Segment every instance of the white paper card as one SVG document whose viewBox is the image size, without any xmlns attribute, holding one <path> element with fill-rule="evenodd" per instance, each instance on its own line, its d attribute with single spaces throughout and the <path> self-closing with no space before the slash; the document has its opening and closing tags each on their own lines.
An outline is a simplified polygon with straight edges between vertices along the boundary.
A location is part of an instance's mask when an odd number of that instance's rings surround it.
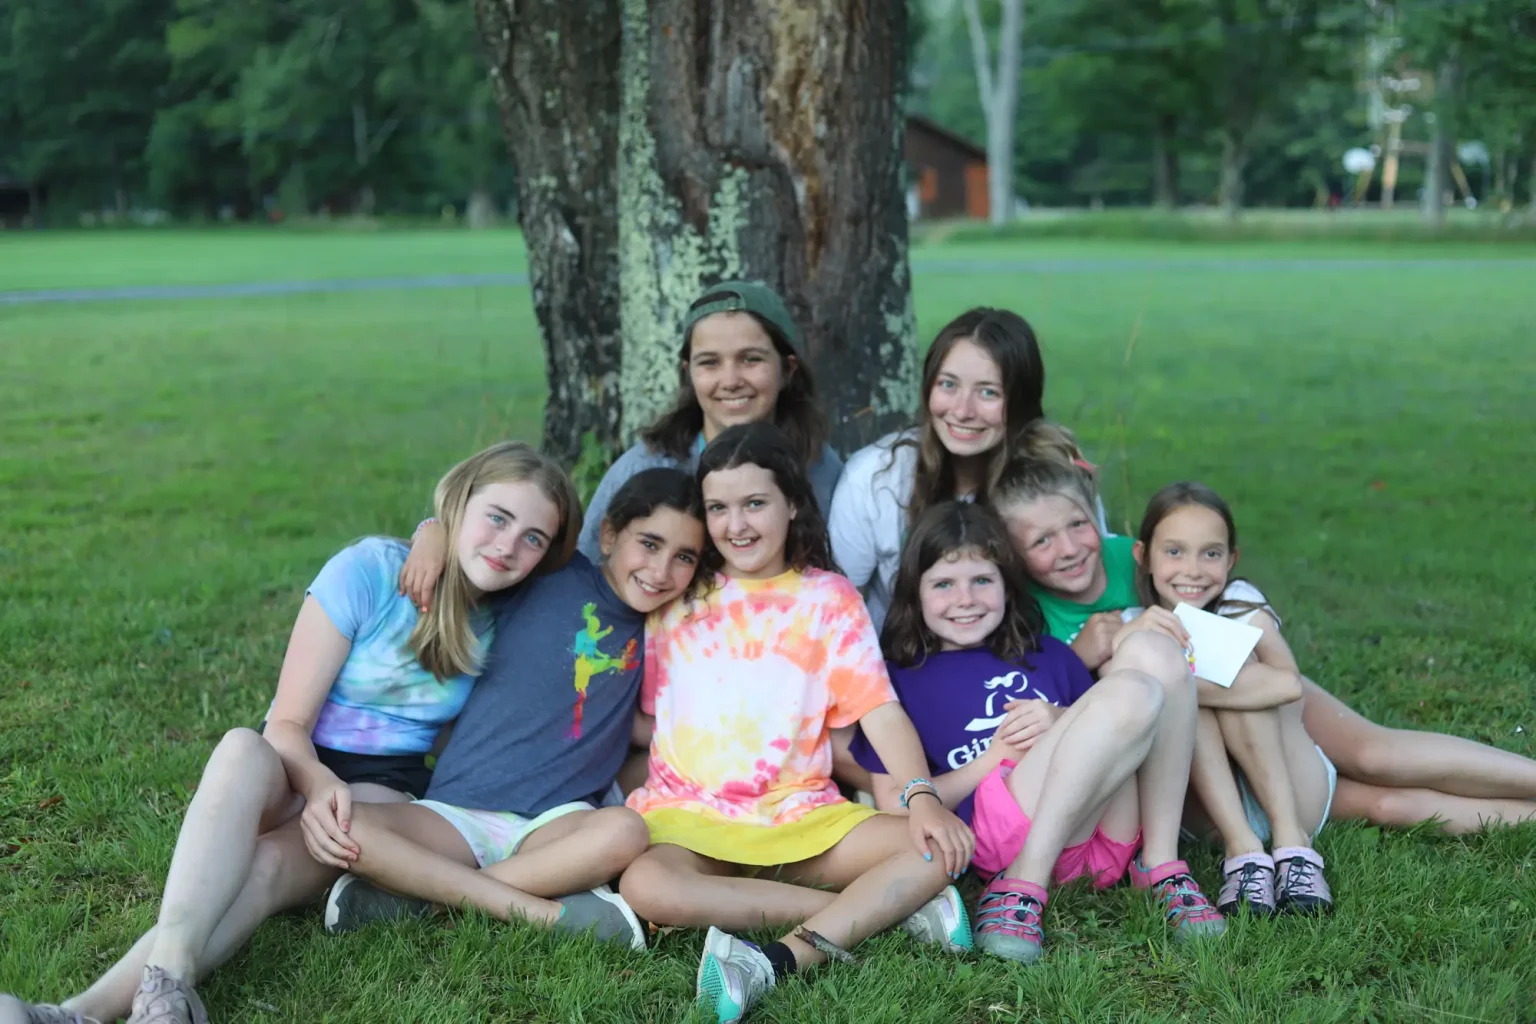
<svg viewBox="0 0 1536 1024">
<path fill-rule="evenodd" d="M 1207 612 L 1181 602 L 1173 610 L 1190 635 L 1193 650 L 1192 667 L 1198 677 L 1224 687 L 1230 687 L 1263 633 L 1259 628 Z"/>
</svg>

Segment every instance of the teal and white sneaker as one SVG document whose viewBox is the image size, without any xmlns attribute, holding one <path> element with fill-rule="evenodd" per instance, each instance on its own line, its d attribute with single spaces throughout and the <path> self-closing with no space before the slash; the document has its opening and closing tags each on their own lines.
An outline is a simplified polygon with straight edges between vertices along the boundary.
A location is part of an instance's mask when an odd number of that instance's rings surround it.
<svg viewBox="0 0 1536 1024">
<path fill-rule="evenodd" d="M 769 960 L 756 945 L 736 938 L 712 926 L 708 931 L 696 985 L 696 1001 L 711 1007 L 719 1024 L 733 1024 L 741 1019 L 775 983 L 773 968 Z"/>
<path fill-rule="evenodd" d="M 955 886 L 949 885 L 905 920 L 901 927 L 918 942 L 938 944 L 945 952 L 957 954 L 973 951 L 974 945 L 971 924 L 960 893 Z"/>
</svg>

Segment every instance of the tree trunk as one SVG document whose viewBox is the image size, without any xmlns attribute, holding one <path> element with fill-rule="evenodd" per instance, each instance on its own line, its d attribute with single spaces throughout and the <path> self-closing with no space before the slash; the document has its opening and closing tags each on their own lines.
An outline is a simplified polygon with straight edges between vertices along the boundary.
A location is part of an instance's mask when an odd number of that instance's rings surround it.
<svg viewBox="0 0 1536 1024">
<path fill-rule="evenodd" d="M 1536 156 L 1533 156 L 1531 162 L 1527 183 L 1529 195 L 1529 202 L 1530 212 L 1533 217 L 1536 217 Z"/>
<path fill-rule="evenodd" d="M 1453 188 L 1451 170 L 1456 139 L 1454 114 L 1456 106 L 1456 93 L 1459 70 L 1456 58 L 1452 57 L 1444 62 L 1435 78 L 1433 107 L 1435 116 L 1428 158 L 1422 208 L 1424 219 L 1433 226 L 1443 226 L 1446 217 L 1445 194 Z"/>
<path fill-rule="evenodd" d="M 489 58 L 491 78 L 517 176 L 518 213 L 527 248 L 533 303 L 544 341 L 549 395 L 545 406 L 543 448 L 570 464 L 578 460 L 587 434 L 610 455 L 620 444 L 620 305 L 617 214 L 618 182 L 617 158 L 621 35 L 620 0 L 475 0 L 476 21 Z"/>
<path fill-rule="evenodd" d="M 1153 148 L 1154 205 L 1165 210 L 1175 210 L 1179 204 L 1179 169 L 1178 154 L 1173 143 L 1175 123 L 1174 114 L 1158 114 L 1154 122 Z"/>
<path fill-rule="evenodd" d="M 466 203 L 466 223 L 469 228 L 477 230 L 495 226 L 497 217 L 495 202 L 488 190 L 481 187 L 473 189 Z"/>
<path fill-rule="evenodd" d="M 627 437 L 670 405 L 677 389 L 679 330 L 685 307 L 708 283 L 731 277 L 760 278 L 780 289 L 805 336 L 805 353 L 814 366 L 836 445 L 847 451 L 909 420 L 916 403 L 916 366 L 901 166 L 907 39 L 906 4 L 877 0 L 743 0 L 728 6 L 683 0 L 624 0 L 619 225 L 623 337 L 623 428 Z"/>
<path fill-rule="evenodd" d="M 996 68 L 991 67 L 991 59 L 977 0 L 966 0 L 965 9 L 979 93 L 987 131 L 987 143 L 990 223 L 995 226 L 1010 222 L 1014 214 L 1013 164 L 1023 12 L 1023 0 L 1001 0 L 1001 20 Z"/>
<path fill-rule="evenodd" d="M 1246 141 L 1234 131 L 1227 130 L 1222 133 L 1222 147 L 1220 177 L 1220 202 L 1223 210 L 1229 218 L 1235 219 L 1240 216 L 1244 199 L 1244 175 L 1248 156 Z"/>
</svg>

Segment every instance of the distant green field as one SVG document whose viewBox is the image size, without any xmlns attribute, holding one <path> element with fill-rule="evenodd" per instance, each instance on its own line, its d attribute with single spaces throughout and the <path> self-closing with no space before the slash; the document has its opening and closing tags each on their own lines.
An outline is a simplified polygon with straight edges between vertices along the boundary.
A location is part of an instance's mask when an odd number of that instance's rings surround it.
<svg viewBox="0 0 1536 1024">
<path fill-rule="evenodd" d="M 0 232 L 0 291 L 51 288 L 91 288 L 145 285 L 317 280 L 411 275 L 515 273 L 527 268 L 521 233 L 514 231 L 415 231 L 230 228 L 215 230 Z"/>
<path fill-rule="evenodd" d="M 526 287 L 0 307 L 0 956 L 0 990 L 57 999 L 80 988 L 152 922 L 180 817 L 211 746 L 226 728 L 261 720 L 304 586 L 332 552 L 363 533 L 410 531 L 442 469 L 493 437 L 537 437 L 543 381 L 539 341 Z M 1035 323 L 1047 352 L 1049 412 L 1076 429 L 1102 469 L 1113 523 L 1123 530 L 1152 490 L 1176 478 L 1202 478 L 1233 501 L 1242 535 L 1244 572 L 1273 597 L 1303 669 L 1376 720 L 1444 730 L 1536 755 L 1536 449 L 1535 246 L 1035 241 L 931 244 L 915 250 L 917 309 L 923 338 L 972 303 L 1008 304 Z M 1329 921 L 1237 922 L 1224 942 L 1196 952 L 1174 948 L 1135 894 L 1068 892 L 1050 904 L 1047 961 L 1035 968 L 937 957 L 894 935 L 872 942 L 862 967 L 824 969 L 771 997 L 754 1021 L 1209 1020 L 1213 1021 L 1528 1020 L 1536 1001 L 1536 825 L 1460 839 L 1341 826 L 1322 833 L 1339 909 Z M 217 1021 L 667 1021 L 686 1017 L 702 936 L 676 932 L 639 957 L 469 917 L 327 939 L 313 911 L 276 920 L 201 988 Z M 523 246 L 515 233 L 247 231 L 0 234 L 0 290 L 523 271 Z M 1216 853 L 1194 852 L 1203 883 L 1215 888 Z"/>
</svg>

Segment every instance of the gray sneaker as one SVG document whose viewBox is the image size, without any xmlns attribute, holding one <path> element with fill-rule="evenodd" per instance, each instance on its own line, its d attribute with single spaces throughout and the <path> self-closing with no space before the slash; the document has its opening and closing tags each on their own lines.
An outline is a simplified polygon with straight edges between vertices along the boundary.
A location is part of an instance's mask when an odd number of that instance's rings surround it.
<svg viewBox="0 0 1536 1024">
<path fill-rule="evenodd" d="M 427 901 L 399 895 L 383 889 L 355 875 L 345 874 L 334 883 L 328 894 L 323 925 L 328 934 L 340 934 L 355 931 L 368 924 L 429 916 L 433 911 L 433 905 Z"/>
<path fill-rule="evenodd" d="M 100 1024 L 99 1020 L 54 1004 L 28 1004 L 13 996 L 0 993 L 0 1024 Z"/>
<path fill-rule="evenodd" d="M 208 1024 L 208 1017 L 203 1005 L 190 984 L 171 976 L 160 967 L 145 966 L 140 988 L 133 998 L 128 1024 Z"/>
<path fill-rule="evenodd" d="M 600 941 L 622 943 L 635 950 L 644 950 L 646 943 L 646 931 L 625 900 L 606 885 L 594 889 L 564 897 L 559 901 L 563 907 L 562 915 L 552 924 L 556 930 L 583 933 L 590 932 Z"/>
</svg>

